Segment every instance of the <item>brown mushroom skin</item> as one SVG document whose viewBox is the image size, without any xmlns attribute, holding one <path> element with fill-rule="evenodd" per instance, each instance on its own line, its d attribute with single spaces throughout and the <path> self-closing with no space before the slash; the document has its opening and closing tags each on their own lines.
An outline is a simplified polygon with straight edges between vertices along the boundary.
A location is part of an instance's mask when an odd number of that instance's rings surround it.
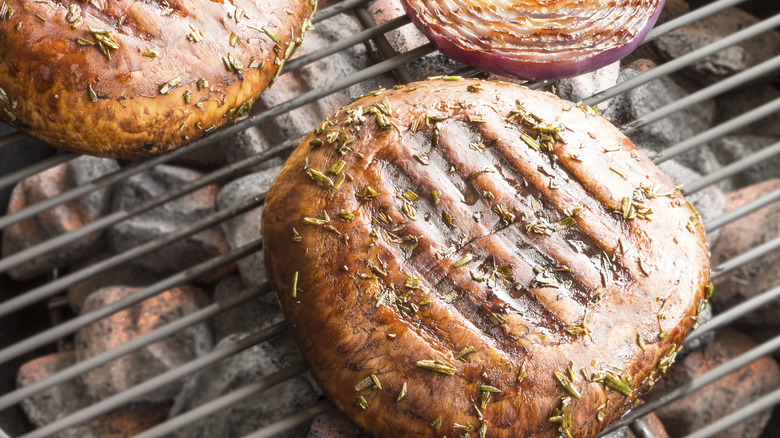
<svg viewBox="0 0 780 438">
<path fill-rule="evenodd" d="M 569 396 L 570 435 L 592 437 L 623 413 L 663 372 L 694 323 L 709 280 L 708 250 L 698 215 L 671 183 L 622 133 L 591 109 L 511 84 L 470 80 L 435 80 L 406 85 L 358 100 L 324 122 L 300 143 L 268 191 L 262 225 L 265 261 L 271 283 L 310 368 L 335 405 L 373 437 L 449 437 L 486 428 L 488 437 L 558 436 L 561 423 L 550 420 Z M 610 387 L 602 377 L 609 372 L 628 386 L 628 396 Z M 537 139 L 544 128 L 556 133 L 537 150 L 521 134 Z M 555 371 L 572 380 L 578 399 L 555 378 Z M 484 408 L 475 409 L 487 387 L 496 388 Z M 314 170 L 336 185 L 340 159 L 345 179 L 336 190 Z M 444 363 L 439 371 L 419 366 L 426 359 Z M 629 209 L 622 200 L 652 194 Z M 382 386 L 357 384 L 373 374 Z M 409 278 L 420 280 L 416 288 L 406 285 Z"/>
<path fill-rule="evenodd" d="M 303 1 L 239 0 L 228 3 L 212 1 L 166 1 L 96 0 L 89 2 L 66 0 L 60 2 L 4 0 L 5 12 L 0 18 L 0 119 L 59 148 L 100 156 L 123 158 L 136 158 L 162 153 L 202 136 L 234 118 L 238 113 L 245 114 L 263 90 L 269 85 L 311 25 L 310 17 L 316 8 L 316 0 Z M 107 48 L 110 60 L 89 28 L 108 31 L 119 48 Z M 228 54 L 236 58 L 245 72 L 226 66 Z"/>
</svg>

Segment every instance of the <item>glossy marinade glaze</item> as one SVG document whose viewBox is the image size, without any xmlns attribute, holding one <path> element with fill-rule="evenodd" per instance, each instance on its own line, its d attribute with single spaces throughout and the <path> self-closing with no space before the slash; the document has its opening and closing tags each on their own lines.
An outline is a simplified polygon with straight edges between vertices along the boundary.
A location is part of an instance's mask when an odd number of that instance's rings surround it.
<svg viewBox="0 0 780 438">
<path fill-rule="evenodd" d="M 204 135 L 238 116 L 247 114 L 256 98 L 276 77 L 311 25 L 310 17 L 316 7 L 316 0 L 296 1 L 249 0 L 217 1 L 161 1 L 101 0 L 86 2 L 75 0 L 51 1 L 2 0 L 0 13 L 0 119 L 55 146 L 94 155 L 129 158 L 158 154 Z"/>
<path fill-rule="evenodd" d="M 335 404 L 372 436 L 490 436 L 503 437 L 571 435 L 591 437 L 627 410 L 668 366 L 700 311 L 709 279 L 708 250 L 697 213 L 671 183 L 625 136 L 592 109 L 511 84 L 450 78 L 410 84 L 364 97 L 323 122 L 299 145 L 271 187 L 265 205 L 262 228 L 268 275 L 309 365 Z"/>
</svg>

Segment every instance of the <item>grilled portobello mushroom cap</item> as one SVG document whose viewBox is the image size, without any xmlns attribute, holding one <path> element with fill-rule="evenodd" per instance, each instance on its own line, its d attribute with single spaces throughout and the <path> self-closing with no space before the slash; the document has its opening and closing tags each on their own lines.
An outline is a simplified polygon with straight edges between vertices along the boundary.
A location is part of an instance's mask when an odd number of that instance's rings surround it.
<svg viewBox="0 0 780 438">
<path fill-rule="evenodd" d="M 473 80 L 429 80 L 374 93 L 357 100 L 317 127 L 294 151 L 267 194 L 262 225 L 265 261 L 271 283 L 310 368 L 332 401 L 361 428 L 375 437 L 418 436 L 593 436 L 625 412 L 667 369 L 702 308 L 709 282 L 708 250 L 699 216 L 675 186 L 624 135 L 592 109 L 511 84 Z"/>
</svg>

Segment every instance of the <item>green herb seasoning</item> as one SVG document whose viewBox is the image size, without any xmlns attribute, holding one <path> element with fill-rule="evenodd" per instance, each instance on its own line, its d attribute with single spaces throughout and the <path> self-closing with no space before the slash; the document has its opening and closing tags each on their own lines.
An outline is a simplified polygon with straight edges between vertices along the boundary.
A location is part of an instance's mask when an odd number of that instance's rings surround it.
<svg viewBox="0 0 780 438">
<path fill-rule="evenodd" d="M 309 167 L 308 172 L 307 172 L 311 179 L 319 184 L 323 187 L 327 189 L 331 189 L 334 185 L 332 180 L 328 177 L 322 173 Z"/>
<path fill-rule="evenodd" d="M 338 216 L 342 221 L 346 222 L 350 222 L 354 219 L 355 215 L 350 212 L 346 210 L 341 210 L 338 214 Z"/>
<path fill-rule="evenodd" d="M 290 239 L 294 242 L 298 242 L 298 243 L 302 241 L 302 238 L 295 228 L 292 229 L 293 233 Z"/>
<path fill-rule="evenodd" d="M 555 377 L 564 389 L 568 392 L 574 397 L 579 400 L 582 398 L 578 390 L 574 387 L 573 383 L 569 377 L 559 371 L 555 371 L 554 374 Z"/>
<path fill-rule="evenodd" d="M 571 397 L 563 397 L 561 401 L 561 408 L 556 407 L 553 411 L 552 415 L 549 417 L 548 421 L 559 424 L 558 430 L 562 437 L 572 438 L 571 429 L 572 424 L 571 421 L 571 414 L 570 410 L 571 404 Z"/>
<path fill-rule="evenodd" d="M 480 426 L 478 430 L 478 437 L 481 438 L 486 438 L 487 434 L 487 431 L 489 424 L 487 420 L 481 420 Z"/>
<path fill-rule="evenodd" d="M 463 348 L 456 353 L 455 358 L 464 362 L 466 362 L 465 361 L 464 357 L 476 351 L 474 347 L 469 345 L 469 346 Z"/>
<path fill-rule="evenodd" d="M 172 79 L 164 84 L 160 86 L 159 90 L 160 94 L 165 95 L 169 94 L 172 90 L 180 85 L 181 81 L 182 81 L 180 77 L 177 77 Z"/>
<path fill-rule="evenodd" d="M 378 193 L 369 185 L 365 185 L 360 191 L 355 193 L 356 199 L 360 202 L 366 202 L 370 200 L 378 197 Z"/>
<path fill-rule="evenodd" d="M 401 389 L 396 399 L 396 402 L 400 402 L 402 398 L 403 399 L 407 392 L 407 384 L 405 381 L 402 385 Z"/>
<path fill-rule="evenodd" d="M 441 418 L 442 417 L 438 416 L 432 420 L 429 424 L 432 428 L 438 430 L 441 426 Z"/>
<path fill-rule="evenodd" d="M 297 298 L 298 289 L 298 285 L 299 271 L 295 271 L 293 275 L 291 290 L 291 297 L 293 298 Z"/>
<path fill-rule="evenodd" d="M 69 9 L 65 17 L 66 21 L 70 24 L 71 29 L 76 29 L 82 22 L 82 10 L 78 4 L 73 3 L 69 7 Z"/>
<path fill-rule="evenodd" d="M 98 101 L 98 98 L 91 84 L 88 84 L 88 97 L 90 101 L 90 102 L 95 103 Z"/>
<path fill-rule="evenodd" d="M 416 366 L 422 368 L 432 371 L 447 375 L 454 375 L 456 368 L 455 366 L 446 362 L 438 360 L 421 360 L 416 362 Z"/>
<path fill-rule="evenodd" d="M 467 253 L 452 265 L 454 268 L 458 268 L 468 263 L 473 260 L 473 256 L 471 253 Z"/>
<path fill-rule="evenodd" d="M 639 333 L 637 333 L 636 339 L 638 345 L 642 351 L 646 351 L 647 350 L 646 345 L 644 341 Z"/>
<path fill-rule="evenodd" d="M 366 400 L 363 396 L 357 396 L 356 399 L 355 403 L 353 403 L 353 407 L 363 410 L 367 410 L 368 408 L 368 403 Z"/>
</svg>

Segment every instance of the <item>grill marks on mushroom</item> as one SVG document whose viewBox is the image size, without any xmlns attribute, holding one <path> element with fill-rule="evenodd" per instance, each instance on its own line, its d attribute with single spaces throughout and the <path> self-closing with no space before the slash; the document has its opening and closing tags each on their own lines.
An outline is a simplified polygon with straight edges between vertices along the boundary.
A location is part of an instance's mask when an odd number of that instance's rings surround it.
<svg viewBox="0 0 780 438">
<path fill-rule="evenodd" d="M 607 122 L 583 108 L 511 85 L 463 80 L 420 83 L 380 93 L 356 102 L 311 134 L 295 152 L 268 194 L 263 229 L 267 264 L 275 287 L 286 292 L 292 269 L 300 273 L 300 291 L 294 299 L 283 293 L 279 297 L 312 368 L 334 400 L 351 418 L 377 436 L 433 430 L 450 435 L 466 424 L 477 430 L 487 424 L 495 436 L 517 436 L 539 430 L 576 427 L 594 434 L 628 407 L 639 388 L 655 378 L 655 360 L 672 352 L 689 328 L 708 275 L 705 246 L 701 234 L 666 235 L 684 229 L 691 212 L 666 179 Z M 621 200 L 639 188 L 642 193 L 666 193 L 642 201 L 659 219 L 630 219 L 620 211 Z M 372 373 L 380 378 L 383 388 L 361 393 L 360 416 L 349 410 L 355 401 L 354 382 Z M 311 180 L 309 172 L 336 169 L 348 176 L 339 188 Z M 379 107 L 390 109 L 382 121 L 366 116 Z M 377 429 L 377 424 L 400 414 L 400 423 Z M 320 218 L 315 226 L 300 226 L 301 217 Z M 289 243 L 293 225 L 299 231 L 300 243 Z M 675 260 L 683 255 L 694 264 L 682 268 Z M 349 221 L 335 219 L 342 210 L 352 215 Z M 622 175 L 604 170 L 620 163 Z M 636 257 L 652 260 L 642 270 Z M 646 274 L 650 264 L 656 268 L 654 277 Z M 668 250 L 677 256 L 664 260 Z"/>
</svg>

